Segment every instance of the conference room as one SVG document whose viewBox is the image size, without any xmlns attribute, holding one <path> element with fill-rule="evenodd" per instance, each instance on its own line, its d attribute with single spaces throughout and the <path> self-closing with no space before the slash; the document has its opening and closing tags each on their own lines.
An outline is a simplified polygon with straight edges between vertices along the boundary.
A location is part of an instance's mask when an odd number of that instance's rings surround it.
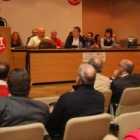
<svg viewBox="0 0 140 140">
<path fill-rule="evenodd" d="M 82 136 L 84 140 L 116 139 L 123 140 L 126 135 L 131 131 L 135 131 L 140 127 L 140 123 L 138 117 L 139 113 L 140 102 L 139 98 L 140 92 L 139 90 L 140 86 L 139 78 L 140 70 L 140 37 L 139 33 L 140 29 L 138 15 L 140 7 L 140 0 L 100 0 L 96 1 L 76 0 L 67 0 L 63 1 L 55 0 L 32 0 L 28 1 L 8 0 L 0 0 L 0 62 L 2 62 L 0 69 L 9 65 L 8 73 L 5 78 L 0 78 L 0 90 L 1 98 L 10 98 L 10 96 L 18 96 L 13 91 L 11 92 L 11 86 L 10 77 L 19 73 L 19 78 L 21 73 L 25 74 L 30 83 L 28 97 L 35 102 L 43 102 L 43 107 L 47 106 L 45 127 L 47 131 L 46 139 L 55 139 L 54 135 L 52 132 L 58 122 L 64 125 L 59 127 L 60 128 L 56 135 L 62 135 L 61 139 L 67 140 L 72 139 L 79 140 Z M 102 94 L 100 99 L 103 98 L 103 111 L 99 109 L 98 113 L 94 113 L 94 109 L 89 113 L 83 111 L 82 113 L 77 115 L 76 109 L 80 108 L 78 102 L 84 106 L 88 110 L 93 109 L 88 104 L 92 98 L 92 97 L 84 101 L 76 101 L 76 99 L 81 99 L 83 96 L 73 98 L 71 94 L 79 93 L 79 85 L 85 85 L 81 88 L 87 88 L 87 85 L 92 85 L 93 90 Z M 30 125 L 30 123 L 21 123 L 12 125 L 2 125 L 3 122 L 0 121 L 0 139 L 6 140 L 5 135 L 3 138 L 1 130 L 8 127 L 17 127 L 22 124 Z M 114 128 L 111 122 L 116 123 L 120 128 L 116 127 L 118 134 L 114 134 L 113 130 L 109 130 L 110 126 Z M 67 115 L 71 112 L 67 110 L 69 103 L 72 104 L 71 111 L 75 110 L 75 115 L 69 116 Z M 126 76 L 130 76 L 130 78 L 119 83 L 120 89 L 116 85 L 119 79 L 123 78 Z M 3 87 L 3 81 L 9 96 L 2 97 Z M 71 129 L 68 125 L 67 121 L 78 121 L 79 125 L 74 124 Z M 102 88 L 101 84 L 107 77 L 108 88 Z M 12 47 L 14 43 L 13 38 L 17 38 L 21 40 L 19 44 Z M 90 81 L 93 77 L 93 83 L 85 83 L 83 79 L 84 75 Z M 31 130 L 32 135 L 34 135 L 27 139 L 35 139 L 35 137 L 36 132 Z M 119 117 L 126 117 L 124 123 L 120 122 Z M 58 108 L 64 116 L 56 114 Z M 98 102 L 99 106 L 101 107 L 100 101 L 94 97 L 95 102 Z M 101 81 L 96 89 L 97 79 Z M 59 121 L 64 117 L 66 121 L 66 123 Z M 104 43 L 110 40 L 111 44 L 107 45 Z M 121 91 L 121 95 L 118 97 L 115 95 Z M 27 105 L 26 111 L 31 111 Z M 36 123 L 40 122 L 44 124 L 44 121 L 35 121 Z M 96 118 L 99 119 L 99 123 L 95 122 Z M 99 36 L 99 42 L 95 39 Z M 38 44 L 33 44 L 36 40 Z M 66 96 L 70 96 L 68 101 Z M 89 73 L 88 68 L 93 74 Z M 41 139 L 36 137 L 39 140 L 43 139 L 43 135 Z M 0 110 L 0 119 L 1 117 L 1 108 Z M 44 136 L 44 127 L 42 132 Z M 21 84 L 22 90 L 24 85 Z M 60 117 L 58 120 L 55 116 Z M 18 81 L 16 77 L 14 81 Z M 89 76 L 94 76 L 90 79 Z M 101 127 L 99 130 L 97 126 Z M 119 100 L 113 100 L 119 98 Z M 87 103 L 85 105 L 81 103 Z M 106 118 L 108 120 L 102 120 Z M 114 110 L 115 106 L 116 113 Z M 84 97 L 85 99 L 89 97 Z M 70 98 L 72 102 L 70 103 Z M 129 123 L 133 120 L 131 124 Z"/>
</svg>

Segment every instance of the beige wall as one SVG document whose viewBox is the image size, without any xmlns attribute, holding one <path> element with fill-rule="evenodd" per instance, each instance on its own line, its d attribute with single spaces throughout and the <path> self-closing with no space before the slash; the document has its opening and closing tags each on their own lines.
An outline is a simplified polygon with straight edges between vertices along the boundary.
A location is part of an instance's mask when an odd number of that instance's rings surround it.
<svg viewBox="0 0 140 140">
<path fill-rule="evenodd" d="M 132 36 L 138 38 L 138 39 L 140 43 L 140 20 L 139 16 L 140 12 L 140 0 L 112 0 L 112 11 L 111 13 L 112 23 L 111 23 L 114 30 L 119 39 L 122 38 L 127 38 L 128 36 Z"/>
<path fill-rule="evenodd" d="M 21 2 L 20 0 L 13 0 L 6 2 L 0 1 L 0 5 L 1 11 L 0 15 L 6 18 L 12 31 L 17 31 L 20 33 L 24 43 L 26 42 L 26 37 L 30 36 L 32 28 L 42 27 L 46 28 L 46 35 L 49 36 L 52 29 L 58 30 L 58 37 L 65 41 L 67 34 L 72 30 L 73 26 L 80 26 L 83 30 L 83 34 L 85 34 L 89 31 L 91 31 L 95 34 L 98 33 L 102 35 L 104 34 L 104 30 L 109 27 L 113 28 L 115 34 L 117 35 L 118 39 L 123 39 L 129 36 L 133 36 L 139 39 L 140 43 L 140 20 L 139 16 L 140 6 L 140 0 L 82 0 L 82 4 L 76 6 L 72 6 L 65 0 L 29 0 L 27 1 L 25 0 Z"/>
<path fill-rule="evenodd" d="M 55 28 L 58 32 L 58 37 L 62 39 L 64 42 L 69 32 L 72 30 L 73 26 L 78 26 L 82 27 L 82 2 L 81 4 L 77 6 L 73 6 L 68 3 L 67 0 L 11 0 L 8 2 L 0 1 L 0 6 L 1 10 L 0 15 L 5 18 L 8 22 L 12 32 L 14 31 L 18 31 L 19 32 L 24 43 L 25 44 L 27 37 L 31 35 L 31 31 L 33 28 L 44 27 L 46 30 L 46 35 L 50 37 L 50 31 Z"/>
<path fill-rule="evenodd" d="M 128 37 L 131 36 L 138 38 L 138 39 L 140 43 L 140 20 L 139 16 L 140 10 L 140 0 L 99 0 L 97 1 L 93 0 L 91 1 L 83 0 L 83 31 L 85 35 L 88 31 L 93 31 L 94 34 L 99 33 L 102 35 L 104 34 L 104 30 L 109 27 L 112 27 L 114 31 L 114 32 L 117 36 L 118 39 L 123 39 Z"/>
</svg>

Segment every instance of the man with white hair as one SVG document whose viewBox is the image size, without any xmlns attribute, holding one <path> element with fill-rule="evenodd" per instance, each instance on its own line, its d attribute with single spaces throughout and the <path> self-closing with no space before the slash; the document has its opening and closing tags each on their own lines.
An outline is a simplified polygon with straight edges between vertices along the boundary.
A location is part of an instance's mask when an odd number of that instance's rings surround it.
<svg viewBox="0 0 140 140">
<path fill-rule="evenodd" d="M 96 90 L 110 89 L 110 79 L 107 77 L 101 74 L 102 72 L 103 67 L 103 63 L 102 59 L 96 56 L 94 57 L 93 57 L 89 60 L 88 64 L 91 64 L 95 69 L 97 73 L 96 76 L 94 87 Z"/>
<path fill-rule="evenodd" d="M 95 81 L 96 73 L 95 69 L 90 65 L 88 64 L 84 64 L 82 65 L 81 65 L 77 73 L 76 84 L 77 85 L 73 86 L 74 90 L 73 92 L 69 92 L 62 95 L 60 97 L 48 121 L 47 126 L 47 130 L 52 138 L 55 140 L 55 136 L 59 136 L 59 140 L 62 140 L 64 133 L 65 127 L 68 120 L 75 117 L 89 116 L 103 113 L 104 111 L 104 98 L 103 94 L 95 90 L 93 87 Z"/>
<path fill-rule="evenodd" d="M 31 48 L 32 46 L 36 47 L 34 46 L 38 47 L 39 44 L 42 40 L 46 39 L 47 40 L 51 40 L 51 38 L 45 36 L 45 29 L 43 28 L 39 28 L 38 31 L 38 35 L 31 38 L 27 45 L 27 48 Z"/>
</svg>

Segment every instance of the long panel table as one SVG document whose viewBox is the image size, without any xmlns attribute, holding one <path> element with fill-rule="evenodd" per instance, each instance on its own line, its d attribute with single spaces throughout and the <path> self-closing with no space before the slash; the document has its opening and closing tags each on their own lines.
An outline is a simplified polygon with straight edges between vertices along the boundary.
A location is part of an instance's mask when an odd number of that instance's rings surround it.
<svg viewBox="0 0 140 140">
<path fill-rule="evenodd" d="M 140 73 L 140 49 L 136 47 L 136 49 L 86 49 L 54 49 L 48 50 L 50 49 L 42 50 L 37 49 L 35 50 L 29 50 L 31 49 L 22 50 L 16 49 L 12 50 L 12 56 L 13 64 L 14 64 L 13 68 L 15 67 L 26 68 L 30 74 L 31 75 L 31 79 L 34 84 L 46 84 L 63 83 L 67 83 L 74 82 L 76 75 L 77 70 L 81 63 L 86 63 L 83 58 L 87 55 L 91 53 L 101 53 L 105 56 L 103 71 L 102 73 L 107 76 L 110 77 L 115 69 L 119 68 L 118 67 L 119 62 L 123 59 L 131 59 L 134 63 L 135 64 L 134 73 Z"/>
</svg>

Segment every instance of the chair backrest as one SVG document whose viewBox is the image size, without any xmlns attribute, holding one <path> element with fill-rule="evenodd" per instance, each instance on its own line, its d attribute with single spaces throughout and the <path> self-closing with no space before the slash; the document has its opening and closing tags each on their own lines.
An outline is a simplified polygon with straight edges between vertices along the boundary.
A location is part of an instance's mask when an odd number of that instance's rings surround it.
<svg viewBox="0 0 140 140">
<path fill-rule="evenodd" d="M 115 118 L 114 122 L 118 124 L 119 126 L 119 131 L 118 136 L 119 140 L 123 140 L 123 139 L 128 132 L 134 130 L 138 129 L 139 127 L 140 129 L 140 110 L 139 112 L 135 112 L 127 113 L 122 114 Z"/>
<path fill-rule="evenodd" d="M 38 98 L 34 98 L 34 100 L 37 100 L 42 102 L 48 104 L 55 102 L 57 102 L 57 101 L 59 98 L 59 96 L 54 96 L 56 97 L 50 97 Z"/>
<path fill-rule="evenodd" d="M 122 96 L 120 100 L 119 106 L 118 107 L 116 111 L 116 116 L 121 115 L 119 114 L 131 112 L 140 111 L 140 87 L 134 87 L 132 88 L 127 88 L 123 91 Z"/>
<path fill-rule="evenodd" d="M 43 140 L 44 136 L 44 125 L 40 123 L 36 123 L 32 124 L 29 124 L 20 126 L 4 127 L 0 128 L 0 140 Z"/>
<path fill-rule="evenodd" d="M 110 125 L 111 117 L 110 115 L 105 113 L 105 114 L 96 115 L 92 116 L 82 117 L 73 118 L 68 121 L 66 125 L 64 136 L 64 140 L 101 140 L 103 139 L 105 135 L 109 133 L 109 129 Z"/>
<path fill-rule="evenodd" d="M 103 90 L 98 90 L 104 95 L 105 101 L 104 108 L 104 112 L 107 113 L 109 107 L 112 94 L 112 91 L 109 89 L 105 89 Z"/>
</svg>

